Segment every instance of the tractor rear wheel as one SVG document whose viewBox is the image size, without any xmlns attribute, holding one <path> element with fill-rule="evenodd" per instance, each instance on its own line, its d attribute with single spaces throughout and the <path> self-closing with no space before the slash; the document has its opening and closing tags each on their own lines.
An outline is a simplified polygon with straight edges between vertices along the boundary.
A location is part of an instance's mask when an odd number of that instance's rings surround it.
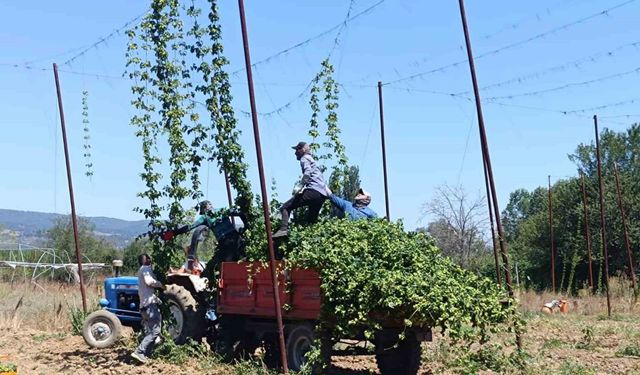
<svg viewBox="0 0 640 375">
<path fill-rule="evenodd" d="M 205 335 L 206 329 L 204 315 L 200 309 L 195 299 L 188 290 L 181 286 L 174 284 L 166 285 L 166 289 L 164 292 L 164 296 L 169 308 L 170 316 L 171 320 L 168 324 L 168 330 L 175 343 L 180 345 L 186 343 L 188 338 L 198 341 Z"/>
</svg>

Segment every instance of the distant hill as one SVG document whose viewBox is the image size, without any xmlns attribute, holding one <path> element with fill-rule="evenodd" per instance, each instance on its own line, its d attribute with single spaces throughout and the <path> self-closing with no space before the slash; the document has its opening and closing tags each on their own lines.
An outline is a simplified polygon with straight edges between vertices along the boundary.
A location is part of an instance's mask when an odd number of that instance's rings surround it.
<svg viewBox="0 0 640 375">
<path fill-rule="evenodd" d="M 43 233 L 52 227 L 58 218 L 66 216 L 61 214 L 14 210 L 0 209 L 0 227 L 10 230 L 19 234 L 21 242 L 35 244 L 43 239 Z M 94 233 L 120 248 L 126 246 L 132 239 L 148 230 L 148 221 L 144 220 L 136 221 L 128 221 L 119 219 L 104 217 L 86 217 L 94 227 Z"/>
</svg>

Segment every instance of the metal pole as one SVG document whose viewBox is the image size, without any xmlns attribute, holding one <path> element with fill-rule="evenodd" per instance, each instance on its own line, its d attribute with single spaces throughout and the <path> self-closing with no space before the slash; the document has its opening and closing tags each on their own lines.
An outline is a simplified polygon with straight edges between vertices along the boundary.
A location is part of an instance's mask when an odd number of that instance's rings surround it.
<svg viewBox="0 0 640 375">
<path fill-rule="evenodd" d="M 620 186 L 619 179 L 618 171 L 616 163 L 614 163 L 614 171 L 616 186 L 619 207 L 621 215 L 621 219 L 623 224 L 624 236 L 625 245 L 628 257 L 629 270 L 631 277 L 632 285 L 635 294 L 636 286 L 636 280 L 633 257 L 631 250 L 625 213 L 623 201 L 623 194 Z"/>
<path fill-rule="evenodd" d="M 593 277 L 592 258 L 591 239 L 590 234 L 588 217 L 587 198 L 586 191 L 584 174 L 582 170 L 580 170 L 581 184 L 583 199 L 584 222 L 585 228 L 585 239 L 587 244 L 589 280 L 589 285 L 593 293 L 594 287 Z"/>
<path fill-rule="evenodd" d="M 486 192 L 487 200 L 490 222 L 492 241 L 494 256 L 495 265 L 496 279 L 498 285 L 501 285 L 501 276 L 497 245 L 496 242 L 496 238 L 492 208 L 492 205 L 490 193 L 489 182 L 486 163 L 483 156 L 483 164 L 485 183 Z"/>
<path fill-rule="evenodd" d="M 53 62 L 53 68 L 55 80 L 58 103 L 60 115 L 62 134 L 65 156 L 67 176 L 71 208 L 71 216 L 74 236 L 75 252 L 77 260 L 78 270 L 82 300 L 83 312 L 86 313 L 87 311 L 85 290 L 83 278 L 82 263 L 81 253 L 79 244 L 77 220 L 75 206 L 72 180 L 70 162 L 66 132 L 66 130 L 61 92 L 57 64 Z"/>
<path fill-rule="evenodd" d="M 386 214 L 387 220 L 390 220 L 389 206 L 388 183 L 387 173 L 386 154 L 385 134 L 384 129 L 384 118 L 383 107 L 382 86 L 382 82 L 378 81 L 378 89 L 379 107 L 381 138 L 382 155 L 383 163 L 384 188 L 385 194 L 385 202 Z"/>
<path fill-rule="evenodd" d="M 548 203 L 549 215 L 549 225 L 550 241 L 551 263 L 551 273 L 552 287 L 552 291 L 554 294 L 556 290 L 555 277 L 555 244 L 554 240 L 553 219 L 552 194 L 552 190 L 550 180 L 550 176 L 548 176 L 548 197 L 549 205 Z"/>
<path fill-rule="evenodd" d="M 227 195 L 228 201 L 229 209 L 233 208 L 233 203 L 230 183 L 226 169 L 223 169 L 225 182 Z M 235 221 L 234 216 L 231 216 L 231 221 L 234 226 L 235 226 Z"/>
<path fill-rule="evenodd" d="M 610 291 L 609 288 L 609 274 L 608 253 L 606 233 L 606 226 L 604 200 L 604 187 L 602 177 L 599 141 L 599 137 L 597 117 L 596 115 L 593 116 L 595 131 L 597 167 L 599 184 L 599 193 L 600 213 L 601 225 L 602 247 L 604 262 L 604 273 L 607 304 L 607 311 L 609 318 L 611 315 Z"/>
<path fill-rule="evenodd" d="M 270 265 L 273 287 L 275 309 L 279 339 L 281 359 L 284 373 L 288 375 L 288 367 L 282 319 L 282 315 L 276 270 L 275 254 L 274 250 L 270 217 L 269 203 L 266 186 L 261 147 L 259 128 L 253 81 L 248 37 L 243 0 L 238 0 L 243 42 L 247 79 L 252 118 L 253 128 L 260 182 L 264 217 L 270 260 Z"/>
<path fill-rule="evenodd" d="M 486 164 L 487 172 L 489 179 L 491 193 L 501 252 L 505 273 L 505 279 L 509 296 L 513 299 L 514 295 L 512 284 L 511 273 L 509 265 L 508 252 L 503 231 L 492 169 L 485 129 L 481 103 L 473 56 L 463 0 L 459 0 L 460 11 L 463 27 L 468 58 L 469 65 L 472 81 L 477 112 L 482 150 L 483 157 Z M 518 349 L 522 349 L 522 342 L 521 333 L 516 325 L 515 333 L 516 335 L 516 342 Z"/>
</svg>

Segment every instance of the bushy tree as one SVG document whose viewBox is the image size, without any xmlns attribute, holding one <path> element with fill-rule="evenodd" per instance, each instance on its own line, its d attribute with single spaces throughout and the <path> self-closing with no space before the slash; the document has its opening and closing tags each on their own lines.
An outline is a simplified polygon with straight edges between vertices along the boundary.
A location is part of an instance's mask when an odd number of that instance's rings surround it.
<svg viewBox="0 0 640 375">
<path fill-rule="evenodd" d="M 623 228 L 617 200 L 613 168 L 615 162 L 618 166 L 633 255 L 637 260 L 640 246 L 640 187 L 637 182 L 640 178 L 640 125 L 636 124 L 619 133 L 604 129 L 600 136 L 601 155 L 602 161 L 607 238 L 610 276 L 619 275 L 629 276 L 629 269 L 623 234 Z M 514 265 L 517 261 L 522 275 L 537 289 L 551 288 L 550 244 L 548 216 L 548 187 L 539 187 L 530 192 L 524 189 L 519 189 L 511 193 L 510 200 L 502 214 L 506 233 L 514 259 Z M 587 247 L 584 229 L 583 207 L 580 177 L 572 177 L 554 182 L 552 190 L 555 243 L 557 251 L 555 259 L 556 286 L 565 291 L 574 291 L 588 283 Z M 594 277 L 597 289 L 603 286 L 603 265 L 597 167 L 595 152 L 595 141 L 587 144 L 579 144 L 574 152 L 568 156 L 585 175 L 585 181 L 589 213 L 587 220 L 590 229 Z"/>
</svg>

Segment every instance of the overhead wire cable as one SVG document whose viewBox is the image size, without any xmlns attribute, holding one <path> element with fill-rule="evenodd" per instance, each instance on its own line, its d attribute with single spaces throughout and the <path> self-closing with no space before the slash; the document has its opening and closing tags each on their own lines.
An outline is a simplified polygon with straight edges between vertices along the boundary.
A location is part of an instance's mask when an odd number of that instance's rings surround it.
<svg viewBox="0 0 640 375">
<path fill-rule="evenodd" d="M 609 13 L 636 1 L 637 0 L 628 0 L 601 11 L 554 28 L 519 41 L 514 42 L 478 55 L 473 59 L 476 60 L 498 54 L 505 51 L 521 46 L 540 39 L 544 38 L 549 35 L 559 32 L 584 23 L 590 20 L 603 16 L 609 15 Z M 417 73 L 390 81 L 384 84 L 387 85 L 392 85 L 397 83 L 420 78 L 433 73 L 442 72 L 450 68 L 459 66 L 468 62 L 468 59 L 458 61 L 422 72 Z"/>
<path fill-rule="evenodd" d="M 640 97 L 638 98 L 628 99 L 596 106 L 574 109 L 556 109 L 508 103 L 507 103 L 482 99 L 482 102 L 489 104 L 493 104 L 502 106 L 526 109 L 530 110 L 556 113 L 566 115 L 576 115 L 618 107 L 630 104 L 640 103 Z M 401 88 L 390 86 L 389 89 L 400 91 L 405 91 L 409 93 L 417 92 L 443 96 L 447 96 L 453 98 L 461 98 L 468 101 L 474 101 L 471 97 L 455 93 L 450 93 L 432 90 L 428 90 L 412 88 Z"/>
<path fill-rule="evenodd" d="M 102 44 L 106 44 L 108 40 L 117 35 L 120 35 L 120 32 L 131 26 L 147 14 L 148 11 L 145 11 L 127 22 L 107 35 L 99 38 L 98 40 L 84 48 L 79 52 L 74 55 L 61 64 L 62 65 L 70 66 L 72 62 L 81 57 L 91 50 L 96 48 Z"/>
<path fill-rule="evenodd" d="M 262 64 L 268 63 L 273 60 L 292 51 L 307 45 L 314 41 L 322 38 L 341 28 L 347 24 L 359 18 L 372 12 L 376 8 L 387 0 L 379 0 L 379 1 L 339 23 L 326 30 L 325 30 L 314 36 L 308 38 L 291 46 L 277 52 L 267 57 L 252 63 L 252 68 Z M 245 70 L 245 68 L 241 68 L 232 72 L 231 75 L 237 75 Z"/>
<path fill-rule="evenodd" d="M 577 68 L 581 67 L 584 63 L 594 63 L 598 61 L 598 59 L 605 57 L 612 57 L 622 50 L 632 47 L 636 48 L 640 47 L 640 41 L 637 41 L 619 46 L 611 50 L 600 52 L 567 62 L 555 65 L 551 67 L 543 69 L 491 84 L 486 85 L 480 88 L 483 91 L 502 87 L 517 83 L 521 83 L 529 80 L 539 78 L 548 74 L 567 70 L 574 67 Z M 471 94 L 470 89 L 465 91 L 459 92 L 459 94 Z"/>
<path fill-rule="evenodd" d="M 634 74 L 638 74 L 640 71 L 640 66 L 632 70 L 618 73 L 617 73 L 594 79 L 570 83 L 550 88 L 544 89 L 521 93 L 498 96 L 491 97 L 487 97 L 484 99 L 489 101 L 507 99 L 509 100 L 520 97 L 526 97 L 542 95 L 552 92 L 560 91 L 571 88 L 583 86 L 606 81 L 623 77 Z"/>
<path fill-rule="evenodd" d="M 555 9 L 555 7 L 547 7 L 542 11 L 538 11 L 532 16 L 523 17 L 519 20 L 492 32 L 480 36 L 479 39 L 484 40 L 489 40 L 506 31 L 511 31 L 519 29 L 526 23 L 533 19 L 537 21 L 541 21 L 544 18 L 540 15 L 545 13 L 548 15 L 552 14 L 551 9 Z M 409 63 L 406 65 L 417 67 L 425 63 L 432 61 L 434 58 L 443 56 L 455 51 L 458 52 L 463 52 L 465 47 L 462 43 L 457 46 L 444 49 L 431 54 L 427 57 Z M 563 6 L 571 1 L 567 1 L 565 2 L 560 2 Z M 360 82 L 365 79 L 359 79 L 354 82 Z"/>
<path fill-rule="evenodd" d="M 335 37 L 330 50 L 327 56 L 329 60 L 336 47 L 340 42 L 340 36 L 343 30 L 346 29 L 349 22 L 358 17 L 369 12 L 386 0 L 381 0 L 377 3 L 360 12 L 353 16 L 350 16 L 353 8 L 354 1 L 352 0 L 350 4 L 343 22 L 332 28 L 331 31 L 338 29 L 338 32 Z M 287 102 L 280 106 L 266 112 L 259 112 L 258 115 L 262 117 L 267 118 L 277 115 L 281 117 L 281 113 L 288 109 L 296 102 L 309 94 L 309 91 L 315 80 L 315 75 L 306 85 L 304 89 Z M 250 112 L 242 109 L 238 111 L 247 117 L 250 117 Z M 263 90 L 268 94 L 267 90 L 263 86 Z M 255 67 L 259 62 L 251 65 Z"/>
</svg>

